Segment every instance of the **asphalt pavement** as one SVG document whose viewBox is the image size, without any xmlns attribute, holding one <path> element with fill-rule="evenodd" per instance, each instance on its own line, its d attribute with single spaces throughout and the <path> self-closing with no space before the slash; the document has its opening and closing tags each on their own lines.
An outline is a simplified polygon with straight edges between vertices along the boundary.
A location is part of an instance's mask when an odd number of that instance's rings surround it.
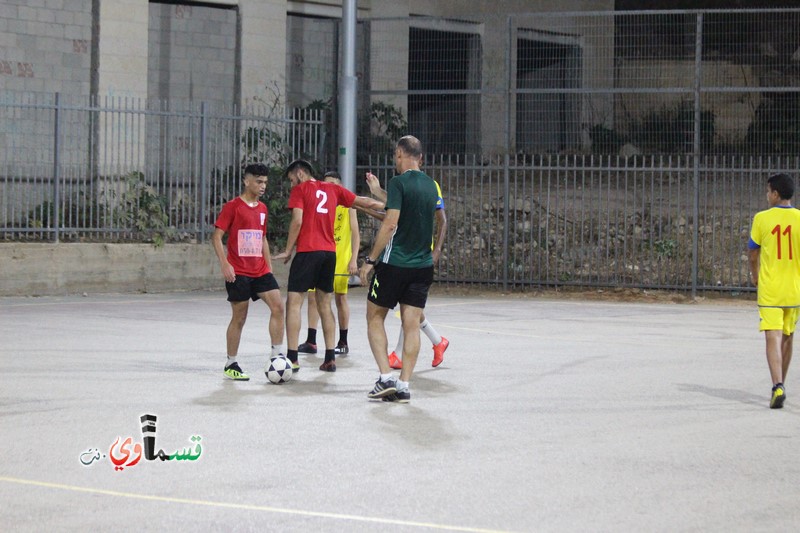
<svg viewBox="0 0 800 533">
<path fill-rule="evenodd" d="M 129 294 L 0 299 L 0 529 L 7 531 L 384 531 L 791 531 L 799 521 L 796 450 L 799 434 L 800 393 L 790 371 L 785 409 L 768 409 L 770 383 L 754 303 L 680 304 L 620 303 L 503 296 L 432 296 L 425 314 L 450 344 L 441 367 L 431 368 L 432 347 L 424 335 L 409 405 L 367 401 L 378 372 L 366 339 L 364 288 L 351 290 L 350 356 L 339 358 L 337 373 L 319 372 L 320 356 L 300 356 L 301 370 L 288 384 L 274 385 L 266 380 L 268 308 L 260 302 L 252 303 L 238 358 L 252 380 L 238 383 L 223 378 L 224 339 L 230 311 L 224 293 Z M 386 321 L 393 347 L 401 321 L 393 312 Z"/>
</svg>

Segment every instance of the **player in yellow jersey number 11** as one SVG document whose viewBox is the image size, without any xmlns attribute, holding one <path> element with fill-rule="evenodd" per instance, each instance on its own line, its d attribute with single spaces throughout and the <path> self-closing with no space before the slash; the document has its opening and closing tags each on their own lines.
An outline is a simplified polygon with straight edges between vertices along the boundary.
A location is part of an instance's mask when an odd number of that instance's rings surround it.
<svg viewBox="0 0 800 533">
<path fill-rule="evenodd" d="M 749 261 L 751 280 L 757 289 L 760 322 L 759 329 L 765 333 L 766 356 L 773 386 L 770 401 L 770 408 L 777 409 L 782 408 L 786 399 L 785 380 L 792 357 L 793 337 L 800 307 L 800 267 L 796 265 L 793 250 L 800 249 L 800 236 L 792 233 L 792 225 L 800 227 L 800 210 L 794 208 L 791 203 L 795 187 L 794 179 L 787 174 L 781 173 L 769 177 L 767 181 L 766 196 L 769 208 L 756 214 L 753 219 L 749 244 Z"/>
</svg>

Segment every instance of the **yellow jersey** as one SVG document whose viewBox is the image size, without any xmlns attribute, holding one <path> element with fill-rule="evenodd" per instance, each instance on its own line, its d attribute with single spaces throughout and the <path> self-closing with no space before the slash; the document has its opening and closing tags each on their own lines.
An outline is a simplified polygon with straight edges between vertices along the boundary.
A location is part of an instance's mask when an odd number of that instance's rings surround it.
<svg viewBox="0 0 800 533">
<path fill-rule="evenodd" d="M 336 274 L 348 274 L 348 265 L 352 257 L 352 232 L 350 224 L 350 208 L 342 206 L 337 206 L 334 225 L 334 240 L 336 244 Z"/>
<path fill-rule="evenodd" d="M 764 307 L 800 307 L 800 210 L 790 206 L 776 206 L 758 213 L 754 216 L 750 238 L 749 249 L 759 249 L 758 305 Z"/>
<path fill-rule="evenodd" d="M 434 180 L 437 190 L 438 197 L 435 207 L 436 210 L 444 209 L 444 203 L 440 185 Z M 432 235 L 431 250 L 435 250 L 435 239 L 436 235 Z"/>
</svg>

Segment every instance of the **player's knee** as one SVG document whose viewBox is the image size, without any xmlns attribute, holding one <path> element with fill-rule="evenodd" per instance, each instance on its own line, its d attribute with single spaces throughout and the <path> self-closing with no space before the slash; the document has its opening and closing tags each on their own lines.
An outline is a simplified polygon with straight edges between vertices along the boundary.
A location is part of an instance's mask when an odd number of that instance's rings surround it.
<svg viewBox="0 0 800 533">
<path fill-rule="evenodd" d="M 284 314 L 286 309 L 283 302 L 280 298 L 278 298 L 267 302 L 270 309 L 271 313 L 276 314 Z"/>
<path fill-rule="evenodd" d="M 233 315 L 231 321 L 231 325 L 236 328 L 241 330 L 244 326 L 247 316 L 247 312 L 242 313 L 238 313 Z"/>
</svg>

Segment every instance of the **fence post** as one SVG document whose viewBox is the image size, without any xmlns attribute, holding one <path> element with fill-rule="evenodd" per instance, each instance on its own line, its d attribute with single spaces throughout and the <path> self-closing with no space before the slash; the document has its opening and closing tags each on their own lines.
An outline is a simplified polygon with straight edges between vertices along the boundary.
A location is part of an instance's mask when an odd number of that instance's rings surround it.
<svg viewBox="0 0 800 533">
<path fill-rule="evenodd" d="M 701 140 L 701 83 L 703 14 L 698 12 L 696 24 L 694 88 L 694 124 L 693 147 L 693 207 L 692 216 L 694 223 L 692 242 L 692 270 L 691 291 L 692 299 L 696 298 L 697 292 L 699 256 L 699 175 Z"/>
<path fill-rule="evenodd" d="M 509 270 L 508 266 L 509 250 L 509 204 L 510 182 L 510 155 L 512 143 L 511 122 L 512 105 L 511 101 L 513 88 L 512 81 L 512 68 L 513 62 L 512 55 L 513 47 L 515 42 L 512 30 L 512 20 L 511 16 L 507 16 L 507 27 L 508 41 L 506 49 L 506 77 L 505 144 L 504 171 L 504 197 L 503 252 L 502 256 L 503 266 L 502 271 L 503 285 L 503 291 L 507 292 L 508 288 Z"/>
<path fill-rule="evenodd" d="M 53 242 L 59 243 L 60 233 L 60 161 L 59 157 L 60 147 L 60 137 L 59 133 L 60 119 L 60 93 L 56 91 L 54 103 L 54 123 L 53 154 L 53 170 L 52 174 L 53 180 L 53 218 L 51 221 L 53 228 Z"/>
<path fill-rule="evenodd" d="M 504 158 L 504 193 L 503 210 L 504 214 L 503 231 L 503 251 L 502 256 L 503 266 L 502 270 L 503 274 L 503 290 L 505 293 L 508 289 L 509 273 L 509 244 L 510 204 L 509 196 L 510 192 L 510 155 L 507 151 Z"/>
<path fill-rule="evenodd" d="M 207 182 L 207 104 L 204 100 L 201 105 L 200 140 L 200 161 L 199 178 L 200 196 L 199 217 L 199 242 L 204 244 L 206 231 L 206 209 L 208 201 Z"/>
</svg>

